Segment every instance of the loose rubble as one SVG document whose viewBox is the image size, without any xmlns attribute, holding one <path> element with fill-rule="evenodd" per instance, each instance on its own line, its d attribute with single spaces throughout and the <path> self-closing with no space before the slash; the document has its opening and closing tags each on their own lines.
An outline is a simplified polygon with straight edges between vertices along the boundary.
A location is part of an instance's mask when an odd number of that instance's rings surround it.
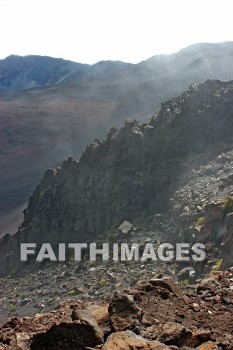
<svg viewBox="0 0 233 350">
<path fill-rule="evenodd" d="M 147 281 L 138 283 L 133 287 L 120 292 L 116 292 L 107 301 L 96 301 L 67 300 L 59 304 L 56 310 L 48 313 L 37 314 L 21 318 L 15 317 L 10 319 L 0 327 L 0 349 L 23 350 L 36 349 L 100 349 L 105 350 L 120 349 L 124 350 L 141 349 L 173 350 L 177 349 L 216 350 L 233 350 L 233 267 L 224 272 L 213 273 L 211 278 L 206 279 L 210 284 L 210 288 L 199 288 L 208 282 L 201 281 L 194 289 L 191 285 L 185 287 L 176 283 L 169 278 L 162 277 L 159 284 L 159 278 Z M 169 294 L 164 298 L 164 291 Z M 215 280 L 215 288 L 211 288 Z"/>
</svg>

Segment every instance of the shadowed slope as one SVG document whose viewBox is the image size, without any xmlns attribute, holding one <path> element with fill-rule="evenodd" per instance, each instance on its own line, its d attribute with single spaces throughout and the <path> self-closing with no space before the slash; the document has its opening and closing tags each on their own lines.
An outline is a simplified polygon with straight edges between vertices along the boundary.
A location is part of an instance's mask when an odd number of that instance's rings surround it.
<svg viewBox="0 0 233 350">
<path fill-rule="evenodd" d="M 30 87 L 28 77 L 37 72 L 37 84 L 55 84 L 12 94 L 2 95 L 0 99 L 0 160 L 1 164 L 0 177 L 0 234 L 17 227 L 17 223 L 5 224 L 10 221 L 6 216 L 23 203 L 31 192 L 46 167 L 57 165 L 61 159 L 68 156 L 79 157 L 86 145 L 95 137 L 102 138 L 111 126 L 121 127 L 125 118 L 134 118 L 145 122 L 159 107 L 161 102 L 172 97 L 177 96 L 185 90 L 191 82 L 202 82 L 208 78 L 218 78 L 222 80 L 228 80 L 233 79 L 233 42 L 218 44 L 196 44 L 171 55 L 162 55 L 153 57 L 136 65 L 119 62 L 104 61 L 91 66 L 78 64 L 62 60 L 30 56 L 25 58 L 14 56 L 5 60 L 24 62 L 17 65 L 23 70 L 11 80 L 10 86 L 16 86 L 17 79 L 27 82 L 21 88 Z M 28 59 L 30 63 L 30 72 L 24 69 Z M 69 67 L 70 73 L 64 74 L 64 65 Z M 1 71 L 1 60 L 0 69 L 0 75 L 7 74 L 8 70 Z M 43 63 L 32 66 L 37 59 Z M 15 62 L 10 69 L 15 67 Z"/>
</svg>

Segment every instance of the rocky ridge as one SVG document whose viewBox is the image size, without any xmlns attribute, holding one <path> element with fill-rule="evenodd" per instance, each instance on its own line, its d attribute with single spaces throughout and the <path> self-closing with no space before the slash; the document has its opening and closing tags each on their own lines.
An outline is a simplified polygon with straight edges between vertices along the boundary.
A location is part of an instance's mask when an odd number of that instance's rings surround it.
<svg viewBox="0 0 233 350">
<path fill-rule="evenodd" d="M 19 242 L 34 242 L 38 244 L 45 242 L 78 242 L 91 240 L 127 219 L 131 221 L 138 217 L 145 218 L 163 212 L 170 215 L 170 227 L 164 227 L 164 237 L 175 241 L 180 237 L 184 239 L 182 232 L 187 232 L 188 238 L 193 234 L 192 230 L 180 230 L 183 221 L 194 227 L 192 219 L 184 221 L 195 208 L 196 212 L 193 217 L 197 221 L 202 212 L 198 193 L 190 208 L 184 202 L 191 197 L 183 196 L 182 204 L 176 202 L 182 198 L 182 193 L 188 193 L 194 191 L 204 192 L 200 196 L 206 205 L 211 201 L 221 182 L 221 194 L 224 201 L 228 195 L 232 170 L 230 162 L 221 162 L 220 158 L 231 157 L 227 154 L 232 148 L 232 124 L 233 87 L 232 82 L 208 81 L 203 84 L 194 84 L 179 98 L 170 100 L 162 104 L 160 112 L 147 123 L 142 124 L 135 121 L 127 121 L 121 130 L 112 128 L 103 142 L 96 139 L 86 150 L 78 162 L 71 158 L 64 161 L 61 168 L 48 169 L 29 200 L 23 221 L 15 235 L 4 237 L 0 243 L 0 274 L 4 275 L 19 267 Z M 207 181 L 205 188 L 211 184 L 212 199 L 206 195 L 200 181 L 186 192 L 186 187 L 193 176 L 211 159 L 223 166 L 221 171 L 216 164 L 213 170 L 220 174 L 225 173 L 221 180 L 213 175 L 210 182 L 203 172 L 202 181 Z M 223 191 L 223 181 L 227 186 Z"/>
<path fill-rule="evenodd" d="M 104 61 L 90 66 L 48 57 L 29 56 L 23 57 L 11 56 L 0 62 L 0 90 L 6 91 L 0 93 L 0 117 L 1 121 L 0 136 L 0 160 L 1 164 L 0 175 L 0 238 L 7 232 L 16 232 L 18 222 L 22 220 L 22 210 L 29 196 L 47 167 L 55 167 L 59 165 L 62 159 L 71 156 L 78 159 L 85 148 L 95 137 L 103 138 L 111 126 L 121 127 L 126 118 L 134 118 L 141 121 L 148 121 L 151 115 L 160 108 L 161 102 L 183 93 L 192 82 L 203 82 L 207 79 L 219 79 L 225 81 L 233 79 L 232 63 L 233 51 L 233 42 L 215 44 L 202 44 L 192 45 L 171 55 L 159 55 L 137 64 L 129 64 L 121 62 Z M 21 90 L 13 93 L 6 93 L 10 91 Z"/>
</svg>

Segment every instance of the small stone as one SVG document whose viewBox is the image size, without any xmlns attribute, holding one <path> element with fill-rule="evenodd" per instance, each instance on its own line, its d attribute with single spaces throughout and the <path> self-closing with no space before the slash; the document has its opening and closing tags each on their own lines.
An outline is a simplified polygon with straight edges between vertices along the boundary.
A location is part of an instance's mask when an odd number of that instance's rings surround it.
<svg viewBox="0 0 233 350">
<path fill-rule="evenodd" d="M 126 235 L 130 234 L 133 228 L 133 226 L 130 222 L 126 221 L 124 221 L 118 228 L 119 233 L 125 235 Z"/>
<path fill-rule="evenodd" d="M 206 342 L 197 347 L 196 350 L 220 350 L 220 349 L 217 344 L 211 341 L 207 341 L 209 342 Z"/>
<path fill-rule="evenodd" d="M 194 304 L 193 302 L 192 307 L 194 311 L 199 311 L 200 309 L 200 308 L 199 304 L 195 303 Z"/>
<path fill-rule="evenodd" d="M 211 338 L 211 331 L 209 330 L 199 329 L 195 329 L 197 330 L 193 330 L 191 335 L 187 337 L 187 339 L 184 344 L 187 346 L 189 346 L 191 348 L 195 348 L 201 344 L 210 340 Z"/>
<path fill-rule="evenodd" d="M 178 345 L 183 345 L 184 341 L 191 332 L 188 330 L 182 325 L 178 323 L 174 322 L 168 322 L 166 323 L 161 325 L 158 330 L 158 335 L 157 340 L 168 345 L 175 345 L 180 346 Z"/>
<path fill-rule="evenodd" d="M 107 340 L 102 348 L 102 350 L 116 350 L 114 349 L 129 350 L 134 349 L 141 350 L 145 349 L 150 350 L 168 350 L 170 349 L 166 345 L 162 344 L 158 341 L 150 341 L 141 337 L 138 336 L 134 333 L 128 330 L 126 331 L 125 331 L 113 333 L 107 338 Z"/>
<path fill-rule="evenodd" d="M 142 311 L 138 305 L 136 304 L 132 295 L 122 294 L 116 291 L 113 298 L 110 302 L 108 311 L 110 315 L 110 320 L 111 326 L 114 331 L 121 331 L 134 328 L 138 325 L 142 317 Z"/>
</svg>

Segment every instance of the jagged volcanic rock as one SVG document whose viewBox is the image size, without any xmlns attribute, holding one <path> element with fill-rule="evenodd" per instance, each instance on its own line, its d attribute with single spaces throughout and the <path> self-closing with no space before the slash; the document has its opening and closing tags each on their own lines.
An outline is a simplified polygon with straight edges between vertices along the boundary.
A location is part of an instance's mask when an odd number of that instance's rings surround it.
<svg viewBox="0 0 233 350">
<path fill-rule="evenodd" d="M 170 210 L 170 199 L 178 187 L 185 182 L 186 176 L 191 170 L 190 163 L 193 158 L 197 164 L 212 155 L 218 156 L 224 150 L 232 148 L 233 117 L 233 82 L 207 81 L 203 84 L 194 84 L 179 98 L 170 100 L 162 104 L 159 114 L 154 116 L 148 124 L 141 124 L 135 121 L 127 121 L 121 130 L 111 129 L 103 142 L 96 140 L 88 147 L 78 162 L 70 158 L 64 161 L 61 168 L 53 169 L 48 169 L 29 200 L 25 215 L 24 220 L 17 233 L 9 239 L 0 241 L 0 275 L 5 275 L 11 271 L 20 267 L 19 262 L 19 242 L 34 242 L 38 244 L 45 242 L 77 242 L 90 240 L 98 234 L 105 231 L 115 224 L 121 224 L 125 219 L 130 221 L 136 217 Z M 173 239 L 177 238 L 174 234 Z"/>
</svg>

